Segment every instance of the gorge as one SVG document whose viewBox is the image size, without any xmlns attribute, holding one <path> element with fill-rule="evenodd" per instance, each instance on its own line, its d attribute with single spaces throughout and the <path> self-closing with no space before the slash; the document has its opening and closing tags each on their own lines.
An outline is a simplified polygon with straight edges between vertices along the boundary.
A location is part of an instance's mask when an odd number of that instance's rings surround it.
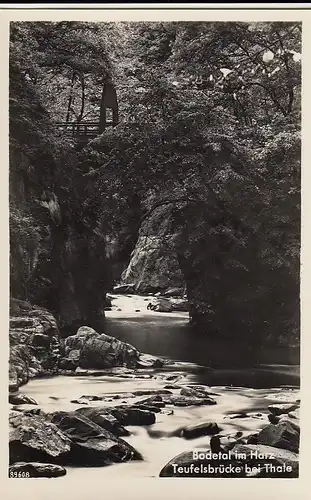
<svg viewBox="0 0 311 500">
<path fill-rule="evenodd" d="M 290 477 L 297 477 L 299 444 L 300 278 L 300 59 L 300 23 L 141 23 L 11 22 L 10 45 L 10 343 L 9 403 L 10 407 L 10 474 L 23 473 L 67 479 L 77 474 L 124 474 L 151 477 L 172 475 L 171 461 L 176 454 L 179 464 L 190 465 L 186 449 L 210 449 L 210 436 L 217 436 L 227 450 L 244 448 L 248 465 L 253 465 L 252 445 L 261 454 L 273 447 L 273 466 L 291 467 Z M 56 124 L 97 123 L 103 86 L 113 81 L 118 97 L 118 121 L 82 145 Z M 272 61 L 264 57 L 271 44 L 275 48 Z M 44 434 L 48 428 L 50 443 Z"/>
</svg>

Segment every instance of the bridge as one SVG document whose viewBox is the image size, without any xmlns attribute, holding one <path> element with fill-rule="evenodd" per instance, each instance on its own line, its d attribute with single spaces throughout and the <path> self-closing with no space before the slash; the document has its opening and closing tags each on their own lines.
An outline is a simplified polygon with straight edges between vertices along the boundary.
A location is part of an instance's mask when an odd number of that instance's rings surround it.
<svg viewBox="0 0 311 500">
<path fill-rule="evenodd" d="M 101 127 L 100 122 L 83 120 L 79 122 L 73 121 L 57 122 L 55 125 L 63 134 L 75 140 L 75 142 L 87 142 L 93 139 L 98 136 L 101 132 Z M 111 120 L 105 122 L 105 127 L 110 126 L 115 126 L 116 124 Z"/>
<path fill-rule="evenodd" d="M 55 125 L 61 133 L 73 139 L 78 148 L 84 147 L 88 142 L 104 132 L 107 126 L 115 126 L 119 123 L 118 105 L 116 91 L 112 82 L 106 82 L 103 88 L 100 106 L 100 112 L 99 121 L 82 120 L 58 122 Z"/>
</svg>

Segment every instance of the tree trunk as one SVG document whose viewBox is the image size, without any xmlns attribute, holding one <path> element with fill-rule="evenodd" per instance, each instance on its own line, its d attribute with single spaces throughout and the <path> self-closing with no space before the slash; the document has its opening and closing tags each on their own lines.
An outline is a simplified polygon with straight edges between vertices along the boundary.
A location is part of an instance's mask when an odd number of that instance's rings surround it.
<svg viewBox="0 0 311 500">
<path fill-rule="evenodd" d="M 81 104 L 80 113 L 77 118 L 77 122 L 80 123 L 83 117 L 85 105 L 85 85 L 84 74 L 80 75 L 81 87 Z"/>
<path fill-rule="evenodd" d="M 70 120 L 70 115 L 72 107 L 74 100 L 73 90 L 75 81 L 76 74 L 73 71 L 72 75 L 70 88 L 70 92 L 68 100 L 67 113 L 66 118 L 66 122 L 69 122 Z"/>
</svg>

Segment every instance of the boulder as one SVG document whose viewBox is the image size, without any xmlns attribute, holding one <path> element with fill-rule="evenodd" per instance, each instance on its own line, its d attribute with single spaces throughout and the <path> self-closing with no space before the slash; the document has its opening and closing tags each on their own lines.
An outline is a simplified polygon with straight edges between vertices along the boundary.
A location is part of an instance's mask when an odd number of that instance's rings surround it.
<svg viewBox="0 0 311 500">
<path fill-rule="evenodd" d="M 258 445 L 253 445 L 235 444 L 230 452 L 221 451 L 220 454 L 215 454 L 210 460 L 207 456 L 194 459 L 192 451 L 181 453 L 168 462 L 163 468 L 160 473 L 160 477 L 211 477 L 215 478 L 252 477 L 268 477 L 285 478 L 298 477 L 298 472 L 299 458 L 297 454 L 284 450 L 268 446 Z M 195 466 L 198 470 L 193 470 Z M 220 471 L 219 466 L 223 467 Z M 270 466 L 274 467 L 274 471 Z"/>
<path fill-rule="evenodd" d="M 160 413 L 162 408 L 165 406 L 162 402 L 161 405 L 158 403 L 151 404 L 143 403 L 138 403 L 134 405 L 133 404 L 133 408 L 141 410 L 146 410 L 152 413 Z"/>
<path fill-rule="evenodd" d="M 158 312 L 171 312 L 173 311 L 173 307 L 172 303 L 170 299 L 160 298 L 161 297 L 153 299 L 153 301 L 148 304 L 147 309 L 149 309 Z"/>
<path fill-rule="evenodd" d="M 110 433 L 100 426 L 92 421 L 81 413 L 74 411 L 69 412 L 61 411 L 57 411 L 48 415 L 48 419 L 60 429 L 73 441 L 83 441 L 91 437 L 110 437 Z"/>
<path fill-rule="evenodd" d="M 159 368 L 163 367 L 164 362 L 161 359 L 151 355 L 144 354 L 140 354 L 137 361 L 137 367 L 142 368 Z"/>
<path fill-rule="evenodd" d="M 183 407 L 192 406 L 213 405 L 217 404 L 216 401 L 209 397 L 204 397 L 206 398 L 200 397 L 200 398 L 193 396 L 189 396 L 177 395 L 171 394 L 173 395 L 163 395 L 163 401 L 167 404 L 169 404 L 175 406 Z"/>
<path fill-rule="evenodd" d="M 68 336 L 64 341 L 65 353 L 67 357 L 71 351 L 79 351 L 80 356 L 80 351 L 84 345 L 86 341 L 94 337 L 98 337 L 100 335 L 93 328 L 86 326 L 81 326 L 75 335 Z"/>
<path fill-rule="evenodd" d="M 185 396 L 193 397 L 198 398 L 208 398 L 211 396 L 209 395 L 214 395 L 214 393 L 211 393 L 205 389 L 199 388 L 193 387 L 195 388 L 189 387 L 182 387 L 180 391 L 180 395 Z"/>
<path fill-rule="evenodd" d="M 87 408 L 80 408 L 76 410 L 79 415 L 83 415 L 96 424 L 100 427 L 111 432 L 112 433 L 117 436 L 128 436 L 129 432 L 121 425 L 119 420 L 109 412 L 106 408 L 89 407 Z"/>
<path fill-rule="evenodd" d="M 268 406 L 269 411 L 274 415 L 280 415 L 282 414 L 291 412 L 296 410 L 299 406 L 299 404 L 274 404 Z"/>
<path fill-rule="evenodd" d="M 163 467 L 159 475 L 161 477 L 173 477 L 202 478 L 211 477 L 215 478 L 236 477 L 245 477 L 246 475 L 244 469 L 238 461 L 236 464 L 234 460 L 230 461 L 226 459 L 209 460 L 205 458 L 201 459 L 193 459 L 193 451 L 186 451 L 176 456 Z M 228 467 L 231 463 L 240 466 L 240 470 L 237 474 L 227 473 L 223 471 L 219 472 L 215 472 L 215 466 L 223 466 Z M 193 470 L 196 466 L 197 470 Z M 208 470 L 210 466 L 212 469 Z"/>
<path fill-rule="evenodd" d="M 232 419 L 236 419 L 247 418 L 251 415 L 248 415 L 248 414 L 244 412 L 239 412 L 241 413 L 235 413 L 227 415 L 224 418 Z"/>
<path fill-rule="evenodd" d="M 9 403 L 13 405 L 25 405 L 23 404 L 37 405 L 37 402 L 32 398 L 24 394 L 23 394 L 16 392 L 17 393 L 13 393 L 9 394 Z"/>
<path fill-rule="evenodd" d="M 280 422 L 275 425 L 274 424 L 270 424 L 262 429 L 258 434 L 257 439 L 258 439 L 258 443 L 283 449 L 298 453 L 299 449 L 300 432 L 296 429 L 287 421 L 285 422 Z"/>
<path fill-rule="evenodd" d="M 71 441 L 58 427 L 41 415 L 35 415 L 31 416 L 21 412 L 11 412 L 9 419 L 10 430 L 9 437 L 9 445 L 10 463 L 25 461 L 35 461 L 51 463 L 66 463 L 68 455 L 71 449 Z"/>
<path fill-rule="evenodd" d="M 38 415 L 42 413 L 42 412 L 41 408 L 35 407 L 34 408 L 32 404 L 24 404 L 20 405 L 16 405 L 12 407 L 12 411 L 17 411 L 22 412 L 26 415 L 32 416 L 33 415 Z"/>
<path fill-rule="evenodd" d="M 75 371 L 78 366 L 78 363 L 67 357 L 63 358 L 62 358 L 59 363 L 59 367 L 62 371 L 63 370 Z"/>
<path fill-rule="evenodd" d="M 189 304 L 187 300 L 183 299 L 172 298 L 171 301 L 172 309 L 173 311 L 184 312 L 188 312 L 189 310 Z"/>
<path fill-rule="evenodd" d="M 135 407 L 136 406 L 139 404 L 141 406 L 152 406 L 160 409 L 161 408 L 165 407 L 165 403 L 164 403 L 162 398 L 161 395 L 154 395 L 142 400 L 138 402 L 140 403 L 136 403 Z"/>
<path fill-rule="evenodd" d="M 79 399 L 79 400 L 94 401 L 101 401 L 104 397 L 105 396 L 89 395 L 82 395 Z"/>
<path fill-rule="evenodd" d="M 170 298 L 160 297 L 155 298 L 148 304 L 147 309 L 159 312 L 172 312 L 176 311 L 183 312 L 188 312 L 189 308 L 188 302 L 183 299 Z"/>
<path fill-rule="evenodd" d="M 133 284 L 121 284 L 113 287 L 113 293 L 118 294 L 131 294 L 135 293 L 135 285 Z"/>
<path fill-rule="evenodd" d="M 84 326 L 79 328 L 76 334 L 65 339 L 66 364 L 70 358 L 73 368 L 78 362 L 81 369 L 104 369 L 122 365 L 131 366 L 136 366 L 139 354 L 134 347 L 115 338 L 107 335 L 98 333 L 90 327 Z"/>
<path fill-rule="evenodd" d="M 71 463 L 75 465 L 86 466 L 103 466 L 110 465 L 113 463 L 127 462 L 133 460 L 142 460 L 142 456 L 134 448 L 124 441 L 115 437 L 111 433 L 110 437 L 106 436 L 103 439 L 98 436 L 93 438 L 91 437 L 84 441 L 75 441 L 72 448 L 71 459 Z"/>
<path fill-rule="evenodd" d="M 299 455 L 284 449 L 262 445 L 250 445 L 236 444 L 232 450 L 232 454 L 244 454 L 245 457 L 242 461 L 250 467 L 255 467 L 261 469 L 256 473 L 256 477 L 284 477 L 282 478 L 291 477 L 298 477 L 299 469 Z M 270 465 L 280 467 L 282 470 L 277 471 L 269 468 Z M 284 467 L 288 466 L 292 470 L 288 471 L 284 471 Z"/>
<path fill-rule="evenodd" d="M 258 433 L 253 433 L 248 436 L 246 440 L 247 444 L 258 444 Z"/>
<path fill-rule="evenodd" d="M 139 389 L 141 390 L 136 390 L 131 393 L 135 396 L 160 395 L 172 395 L 172 391 L 167 389 Z"/>
<path fill-rule="evenodd" d="M 163 295 L 166 297 L 183 297 L 184 293 L 184 288 L 172 287 L 174 288 L 170 288 L 166 291 L 165 291 Z"/>
<path fill-rule="evenodd" d="M 154 424 L 156 420 L 155 414 L 150 411 L 137 408 L 133 406 L 119 406 L 115 407 L 110 407 L 109 411 L 119 422 L 122 426 L 133 426 L 140 425 L 145 426 Z"/>
<path fill-rule="evenodd" d="M 300 428 L 299 421 L 295 420 L 297 419 L 292 419 L 288 414 L 284 414 L 279 417 L 279 423 L 282 423 L 287 422 L 293 429 L 299 433 L 300 433 Z"/>
<path fill-rule="evenodd" d="M 127 443 L 107 430 L 92 421 L 80 412 L 63 412 L 59 411 L 50 415 L 51 419 L 72 442 L 69 459 L 69 463 L 76 465 L 95 466 L 103 466 L 118 462 L 126 461 L 134 459 L 142 459 L 141 455 L 132 447 Z"/>
<path fill-rule="evenodd" d="M 300 413 L 299 409 L 298 409 L 294 411 L 291 411 L 288 413 L 288 417 L 298 420 L 300 419 Z"/>
<path fill-rule="evenodd" d="M 80 353 L 80 366 L 83 368 L 98 368 L 96 369 L 108 368 L 121 365 L 132 366 L 136 365 L 138 356 L 138 351 L 132 346 L 120 341 L 115 338 L 102 334 L 98 336 L 88 339 L 83 346 Z"/>
<path fill-rule="evenodd" d="M 150 425 L 155 424 L 155 415 L 153 411 L 150 411 L 146 408 L 138 408 L 136 404 L 131 406 L 120 405 L 119 406 L 107 407 L 85 408 L 87 407 L 78 408 L 74 413 L 83 415 L 105 429 L 110 428 L 111 432 L 121 435 L 124 432 L 123 426 Z M 128 435 L 126 432 L 122 435 Z"/>
<path fill-rule="evenodd" d="M 43 477 L 50 478 L 64 476 L 67 472 L 65 468 L 59 465 L 51 464 L 47 463 L 33 462 L 17 462 L 9 467 L 9 477 L 26 478 L 26 477 L 33 478 Z"/>
<path fill-rule="evenodd" d="M 186 439 L 194 439 L 198 437 L 217 434 L 221 431 L 220 430 L 216 422 L 202 422 L 185 427 L 182 431 L 181 435 Z"/>
</svg>

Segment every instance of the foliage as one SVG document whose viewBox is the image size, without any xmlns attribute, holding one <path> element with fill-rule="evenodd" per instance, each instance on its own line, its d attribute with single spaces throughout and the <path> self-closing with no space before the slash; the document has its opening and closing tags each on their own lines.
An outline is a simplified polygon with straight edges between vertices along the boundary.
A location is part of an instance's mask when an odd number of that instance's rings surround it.
<svg viewBox="0 0 311 500">
<path fill-rule="evenodd" d="M 11 40 L 10 49 L 12 61 L 19 61 L 22 75 L 30 82 L 36 86 L 42 102 L 49 112 L 52 118 L 58 121 L 80 121 L 85 118 L 92 119 L 98 109 L 102 88 L 105 81 L 111 77 L 112 73 L 111 59 L 109 53 L 113 49 L 114 25 L 110 24 L 104 25 L 95 23 L 69 22 L 16 22 L 11 24 Z"/>
<path fill-rule="evenodd" d="M 88 227 L 102 238 L 107 235 L 119 238 L 129 255 L 140 227 L 155 231 L 155 213 L 161 207 L 167 209 L 167 231 L 179 235 L 175 238 L 176 252 L 186 281 L 192 319 L 210 333 L 240 336 L 253 342 L 281 339 L 296 342 L 299 323 L 300 180 L 300 122 L 301 24 L 278 22 L 261 23 L 213 22 L 133 23 L 63 23 L 15 23 L 12 29 L 11 45 L 12 80 L 20 83 L 18 100 L 12 100 L 14 137 L 21 144 L 25 122 L 19 121 L 20 109 L 27 109 L 29 149 L 26 153 L 32 157 L 37 146 L 43 159 L 40 172 L 44 173 L 48 162 L 44 161 L 43 149 L 65 166 L 68 161 L 68 143 L 40 125 L 42 121 L 72 119 L 80 120 L 98 117 L 99 99 L 103 83 L 112 77 L 117 87 L 121 123 L 93 141 L 72 159 L 69 170 L 58 168 L 46 175 L 60 186 L 65 200 L 70 184 L 69 175 L 73 175 L 72 188 L 75 194 L 67 200 L 77 219 L 82 221 L 81 232 Z M 31 132 L 34 125 L 37 129 L 34 139 Z"/>
<path fill-rule="evenodd" d="M 171 208 L 170 230 L 181 235 L 176 241 L 176 250 L 187 282 L 192 316 L 197 323 L 204 324 L 209 332 L 232 333 L 260 341 L 269 338 L 290 338 L 297 336 L 299 309 L 300 192 L 300 24 L 293 23 L 140 23 L 128 28 L 132 33 L 127 54 L 119 68 L 120 91 L 123 98 L 123 123 L 96 140 L 85 151 L 85 156 L 94 160 L 93 167 L 94 196 L 105 197 L 110 222 L 125 225 L 134 194 L 139 197 L 141 220 L 152 217 L 153 211 L 162 204 Z M 126 96 L 121 90 L 126 75 Z"/>
</svg>

